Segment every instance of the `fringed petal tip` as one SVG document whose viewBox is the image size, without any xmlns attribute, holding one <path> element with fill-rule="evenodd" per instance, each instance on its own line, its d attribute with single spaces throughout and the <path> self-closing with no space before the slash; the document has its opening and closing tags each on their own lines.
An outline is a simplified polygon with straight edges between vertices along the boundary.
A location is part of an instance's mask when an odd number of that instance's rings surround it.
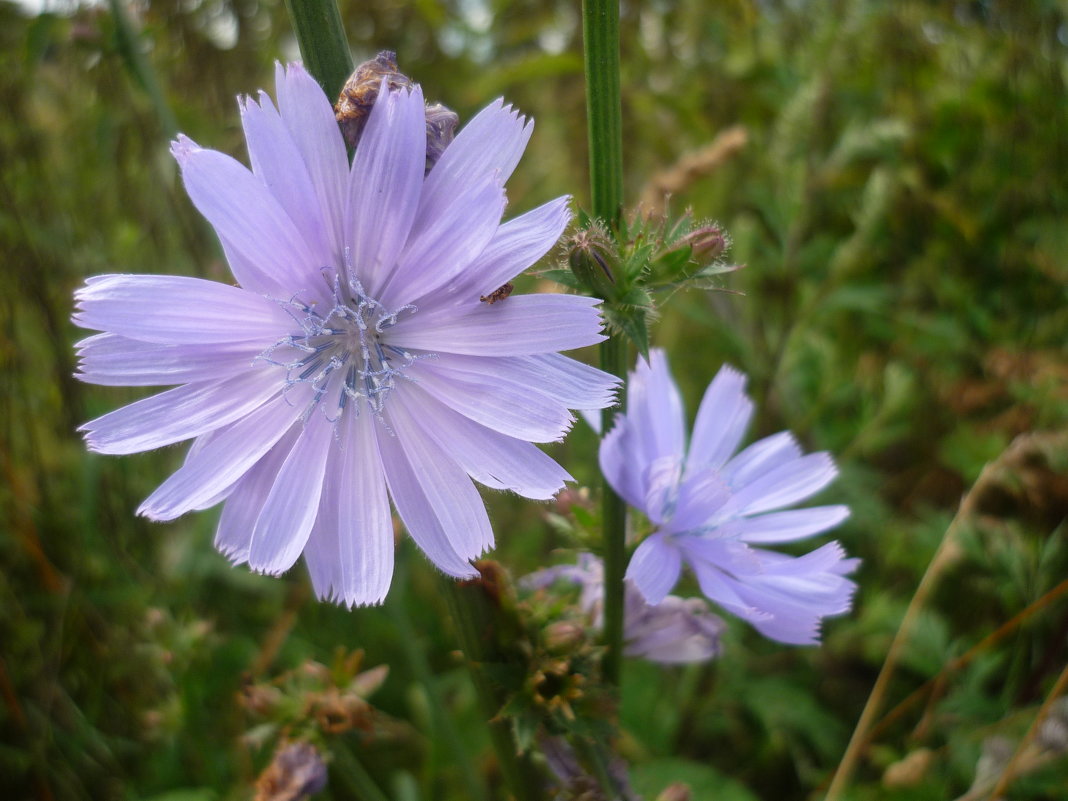
<svg viewBox="0 0 1068 801">
<path fill-rule="evenodd" d="M 323 589 L 315 587 L 315 595 L 318 600 L 331 603 L 349 610 L 379 606 L 383 604 L 388 594 L 388 586 L 385 593 L 378 597 L 363 597 L 356 595 L 349 595 L 334 587 Z"/>
<path fill-rule="evenodd" d="M 190 138 L 184 134 L 178 134 L 176 138 L 170 143 L 170 152 L 180 166 L 183 166 L 185 161 L 194 154 L 203 150 L 199 145 Z"/>
</svg>

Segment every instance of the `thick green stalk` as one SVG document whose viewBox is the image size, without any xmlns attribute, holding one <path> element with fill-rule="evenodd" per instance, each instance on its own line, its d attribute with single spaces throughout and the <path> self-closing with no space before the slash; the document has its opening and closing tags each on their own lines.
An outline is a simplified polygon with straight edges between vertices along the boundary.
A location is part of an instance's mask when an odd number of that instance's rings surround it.
<svg viewBox="0 0 1068 801">
<path fill-rule="evenodd" d="M 295 33 L 305 68 L 320 84 L 329 98 L 336 99 L 343 85 L 353 70 L 353 63 L 342 25 L 339 11 L 335 0 L 286 0 L 286 5 Z"/>
<path fill-rule="evenodd" d="M 621 98 L 619 59 L 619 0 L 583 0 L 583 24 L 592 208 L 593 215 L 606 223 L 611 231 L 617 229 L 623 198 Z M 625 505 L 608 484 L 603 482 L 603 539 L 605 578 L 604 673 L 607 680 L 618 688 L 622 661 L 623 607 L 623 582 L 625 566 Z M 625 338 L 617 333 L 601 345 L 601 366 L 605 371 L 625 379 L 628 352 Z M 620 389 L 620 406 L 602 413 L 603 431 L 608 432 L 617 412 L 625 408 L 625 391 Z"/>
<path fill-rule="evenodd" d="M 618 219 L 623 199 L 622 129 L 619 48 L 619 0 L 583 0 L 583 26 L 592 207 L 593 215 L 614 226 Z"/>
</svg>

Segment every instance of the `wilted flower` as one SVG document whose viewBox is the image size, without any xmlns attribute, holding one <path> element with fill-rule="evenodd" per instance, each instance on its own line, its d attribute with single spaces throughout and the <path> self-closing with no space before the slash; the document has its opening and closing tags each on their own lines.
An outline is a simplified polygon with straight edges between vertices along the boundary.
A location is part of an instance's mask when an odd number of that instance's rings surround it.
<svg viewBox="0 0 1068 801">
<path fill-rule="evenodd" d="M 106 453 L 132 453 L 194 439 L 183 466 L 143 503 L 138 513 L 160 521 L 225 501 L 215 544 L 232 559 L 263 573 L 280 574 L 304 554 L 317 593 L 351 606 L 382 601 L 391 581 L 394 546 L 389 497 L 415 541 L 441 570 L 458 578 L 478 575 L 469 562 L 494 543 L 484 504 L 470 479 L 536 499 L 549 499 L 570 476 L 532 443 L 559 440 L 573 422 L 569 408 L 600 408 L 612 401 L 614 378 L 555 353 L 603 340 L 595 299 L 560 294 L 516 296 L 491 305 L 479 300 L 530 266 L 554 244 L 569 220 L 566 196 L 501 225 L 505 183 L 524 150 L 532 125 L 500 100 L 488 106 L 462 130 L 424 179 L 427 144 L 424 102 L 419 86 L 380 90 L 350 166 L 330 101 L 299 64 L 276 71 L 278 111 L 265 93 L 240 105 L 252 168 L 182 137 L 172 147 L 192 202 L 216 229 L 238 286 L 179 276 L 109 275 L 89 279 L 77 293 L 76 324 L 103 332 L 79 343 L 81 379 L 102 385 L 178 385 L 83 425 L 90 449 Z"/>
<path fill-rule="evenodd" d="M 327 784 L 328 776 L 326 765 L 316 748 L 309 743 L 303 742 L 296 742 L 281 745 L 275 754 L 271 763 L 257 779 L 255 801 L 304 801 L 325 788 Z"/>
<path fill-rule="evenodd" d="M 848 612 L 855 584 L 844 577 L 855 569 L 858 560 L 847 559 L 836 541 L 798 558 L 758 547 L 801 540 L 834 527 L 849 515 L 846 506 L 829 506 L 773 512 L 805 499 L 830 483 L 838 473 L 828 453 L 803 454 L 789 431 L 759 440 L 735 455 L 754 408 L 744 393 L 746 378 L 731 367 L 723 367 L 705 393 L 687 446 L 683 406 L 663 351 L 653 350 L 649 364 L 640 360 L 628 383 L 628 408 L 600 444 L 600 463 L 607 480 L 627 503 L 643 511 L 657 530 L 637 547 L 626 574 L 650 604 L 658 604 L 677 583 L 683 564 L 690 564 L 706 597 L 749 622 L 769 638 L 796 645 L 817 642 L 822 617 Z"/>
<path fill-rule="evenodd" d="M 627 581 L 624 590 L 624 650 L 627 655 L 665 664 L 675 664 L 704 661 L 712 658 L 720 652 L 720 638 L 725 626 L 703 599 L 666 596 L 656 605 L 648 604 L 633 583 Z M 544 569 L 524 577 L 522 584 L 529 589 L 546 588 L 560 579 L 580 586 L 579 606 L 595 628 L 603 625 L 604 577 L 602 560 L 591 554 L 582 553 L 574 565 L 562 565 Z"/>
</svg>

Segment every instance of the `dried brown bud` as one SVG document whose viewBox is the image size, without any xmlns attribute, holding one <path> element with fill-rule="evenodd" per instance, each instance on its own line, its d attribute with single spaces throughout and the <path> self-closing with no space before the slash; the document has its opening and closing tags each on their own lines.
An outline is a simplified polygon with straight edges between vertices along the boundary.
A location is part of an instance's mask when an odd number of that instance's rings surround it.
<svg viewBox="0 0 1068 801">
<path fill-rule="evenodd" d="M 585 629 L 580 625 L 571 621 L 557 621 L 548 625 L 544 631 L 544 646 L 549 653 L 561 655 L 572 651 L 584 643 L 586 636 Z"/>
<path fill-rule="evenodd" d="M 348 147 L 355 150 L 384 81 L 388 82 L 387 89 L 394 90 L 413 87 L 415 82 L 400 72 L 394 51 L 382 51 L 374 58 L 359 65 L 346 82 L 334 107 L 336 118 Z M 457 114 L 439 103 L 426 104 L 425 114 L 427 137 L 426 165 L 425 172 L 429 172 L 453 139 L 459 118 Z"/>
<path fill-rule="evenodd" d="M 399 71 L 395 51 L 381 51 L 375 58 L 361 63 L 347 80 L 334 107 L 336 118 L 346 142 L 350 148 L 355 148 L 379 93 L 383 80 L 388 81 L 388 89 L 392 90 L 412 87 L 412 81 Z"/>
</svg>

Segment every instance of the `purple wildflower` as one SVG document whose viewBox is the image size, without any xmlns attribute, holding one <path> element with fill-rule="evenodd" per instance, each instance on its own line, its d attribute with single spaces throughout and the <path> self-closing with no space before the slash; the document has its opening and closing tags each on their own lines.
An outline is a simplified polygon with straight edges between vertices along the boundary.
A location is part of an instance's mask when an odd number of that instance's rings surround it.
<svg viewBox="0 0 1068 801">
<path fill-rule="evenodd" d="M 626 581 L 624 591 L 624 651 L 628 655 L 663 664 L 677 664 L 705 661 L 719 655 L 721 635 L 725 627 L 721 619 L 712 613 L 706 601 L 699 598 L 684 598 L 668 595 L 655 605 L 648 603 L 632 582 Z M 575 565 L 562 565 L 541 570 L 524 577 L 521 584 L 528 589 L 546 588 L 558 581 L 567 581 L 580 587 L 579 607 L 595 628 L 603 626 L 604 577 L 602 560 L 591 554 L 581 553 Z"/>
<path fill-rule="evenodd" d="M 658 604 L 677 583 L 684 563 L 691 566 L 705 596 L 753 625 L 768 638 L 791 644 L 817 643 L 821 618 L 849 611 L 855 584 L 844 577 L 855 569 L 858 560 L 846 558 L 840 545 L 834 541 L 798 558 L 757 547 L 805 539 L 836 526 L 849 515 L 847 506 L 827 506 L 776 512 L 810 496 L 833 481 L 838 471 L 828 453 L 803 454 L 790 432 L 782 432 L 758 441 L 736 454 L 754 407 L 744 392 L 746 376 L 725 365 L 706 391 L 687 447 L 683 406 L 663 352 L 655 350 L 648 364 L 640 361 L 628 382 L 628 408 L 601 442 L 600 463 L 607 480 L 627 503 L 645 513 L 657 530 L 637 547 L 626 574 L 650 604 Z"/>
<path fill-rule="evenodd" d="M 570 476 L 532 443 L 559 440 L 574 421 L 569 408 L 600 408 L 612 402 L 615 379 L 555 352 L 600 342 L 601 324 L 594 299 L 556 294 L 516 296 L 492 305 L 478 301 L 534 263 L 554 244 L 569 220 L 568 197 L 560 198 L 502 225 L 506 181 L 524 150 L 533 125 L 499 100 L 482 111 L 457 136 L 424 179 L 427 144 L 421 89 L 381 90 L 350 166 L 331 103 L 300 65 L 276 68 L 278 110 L 265 93 L 241 103 L 241 113 L 252 169 L 181 136 L 172 147 L 192 202 L 215 228 L 238 286 L 177 276 L 109 275 L 92 278 L 77 292 L 76 324 L 102 332 L 79 343 L 81 379 L 102 385 L 178 386 L 84 424 L 91 450 L 122 455 L 194 439 L 184 464 L 142 504 L 138 513 L 159 521 L 225 501 L 215 540 L 221 552 L 261 573 L 280 574 L 304 554 L 317 595 L 351 606 L 381 602 L 392 579 L 394 541 L 389 498 L 418 545 L 442 571 L 457 578 L 478 575 L 469 562 L 494 544 L 483 502 L 470 479 L 534 499 L 550 498 Z"/>
</svg>

